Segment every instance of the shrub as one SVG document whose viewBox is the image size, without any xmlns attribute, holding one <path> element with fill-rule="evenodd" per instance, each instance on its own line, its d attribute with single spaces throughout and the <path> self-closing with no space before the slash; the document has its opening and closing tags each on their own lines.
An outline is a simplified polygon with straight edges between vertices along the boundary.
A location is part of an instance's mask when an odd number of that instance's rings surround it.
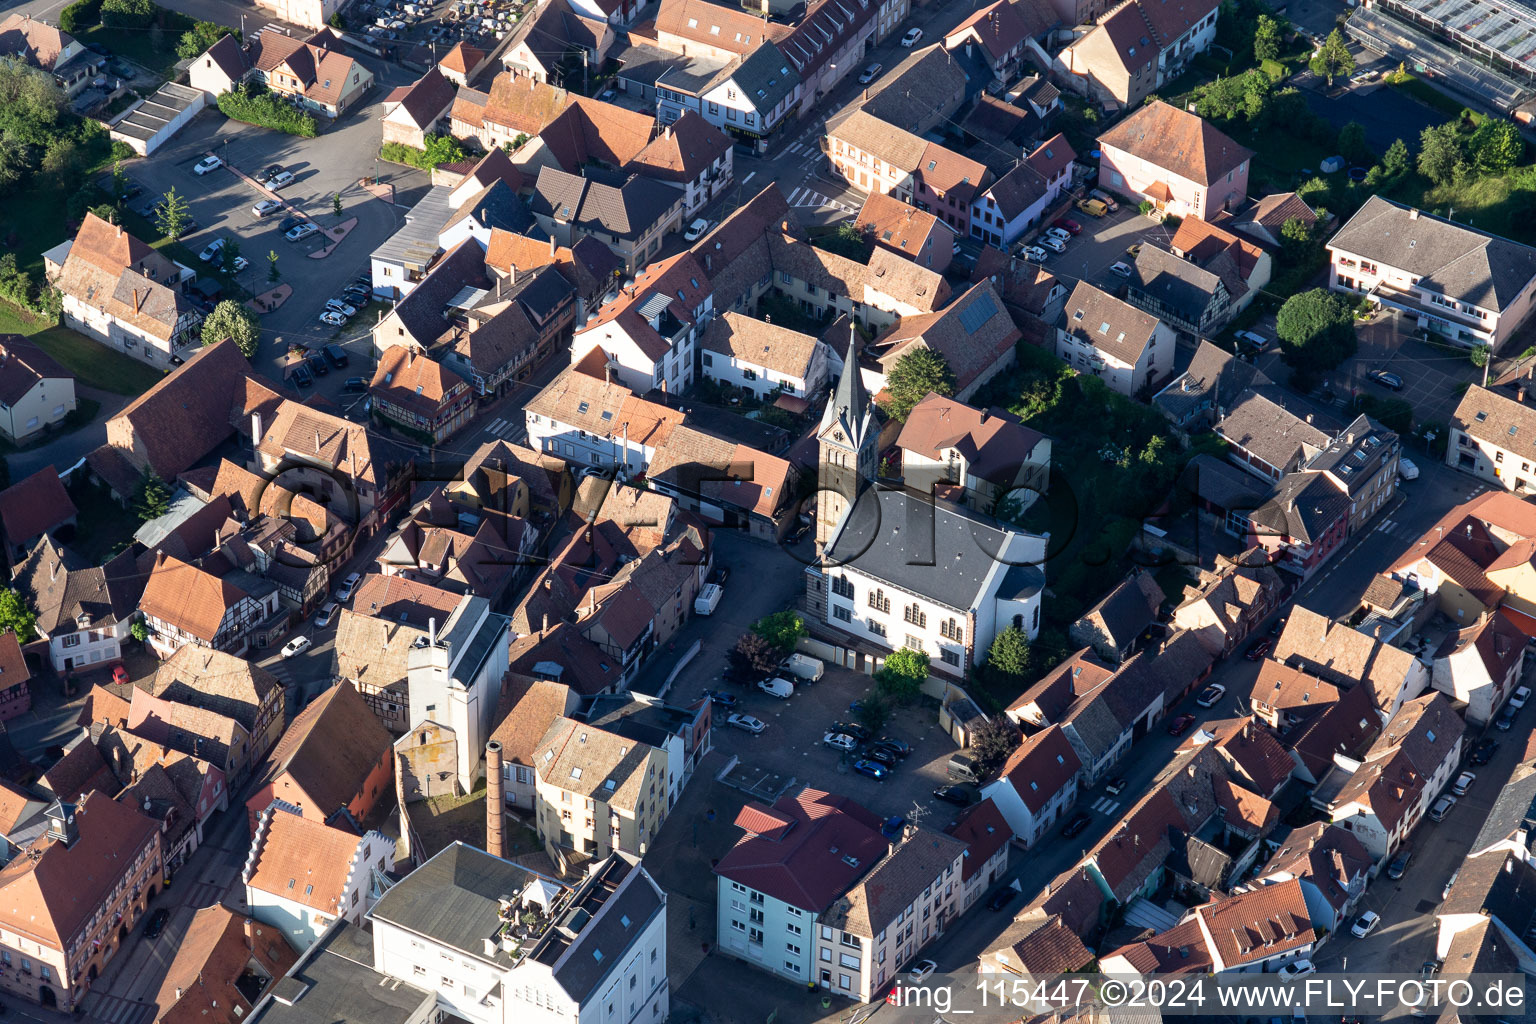
<svg viewBox="0 0 1536 1024">
<path fill-rule="evenodd" d="M 313 116 L 270 93 L 253 91 L 242 88 L 223 93 L 218 99 L 219 109 L 228 117 L 235 120 L 306 138 L 314 138 L 318 133 L 317 124 Z"/>
<path fill-rule="evenodd" d="M 111 28 L 132 29 L 144 29 L 155 19 L 158 9 L 152 0 L 103 0 L 100 7 L 100 19 L 103 26 Z"/>
<path fill-rule="evenodd" d="M 59 26 L 63 31 L 72 33 L 99 24 L 103 0 L 76 0 L 63 9 L 60 15 Z"/>
</svg>

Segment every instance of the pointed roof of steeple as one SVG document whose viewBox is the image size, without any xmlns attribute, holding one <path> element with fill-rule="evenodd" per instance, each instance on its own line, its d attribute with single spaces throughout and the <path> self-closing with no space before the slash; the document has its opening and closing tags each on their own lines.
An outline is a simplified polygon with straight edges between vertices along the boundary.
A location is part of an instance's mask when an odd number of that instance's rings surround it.
<svg viewBox="0 0 1536 1024">
<path fill-rule="evenodd" d="M 823 434 L 835 424 L 839 425 L 853 448 L 860 449 L 873 427 L 874 418 L 872 406 L 863 387 L 857 360 L 857 340 L 856 327 L 850 323 L 850 336 L 842 374 L 824 413 L 819 433 Z"/>
</svg>

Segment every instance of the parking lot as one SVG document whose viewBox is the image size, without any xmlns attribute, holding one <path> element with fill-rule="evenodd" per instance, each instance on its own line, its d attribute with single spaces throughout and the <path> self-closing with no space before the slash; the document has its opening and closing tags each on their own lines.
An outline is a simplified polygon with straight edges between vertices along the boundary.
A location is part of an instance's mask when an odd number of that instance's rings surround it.
<svg viewBox="0 0 1536 1024">
<path fill-rule="evenodd" d="M 348 11 L 352 24 L 382 47 L 391 47 L 401 59 L 423 59 L 412 51 L 418 46 L 425 46 L 430 53 L 425 59 L 434 63 L 456 44 L 462 42 L 489 52 L 513 30 L 522 16 L 534 7 L 533 0 L 444 0 L 434 3 L 429 0 L 366 0 Z"/>
<path fill-rule="evenodd" d="M 1172 231 L 1153 218 L 1141 215 L 1135 206 L 1127 201 L 1120 201 L 1118 210 L 1098 218 L 1075 208 L 1064 217 L 1081 226 L 1081 233 L 1066 242 L 1066 250 L 1060 254 L 1049 251 L 1043 266 L 1059 278 L 1069 291 L 1081 279 L 1108 292 L 1116 293 L 1126 280 L 1108 269 L 1117 262 L 1131 262 L 1127 250 L 1134 244 L 1150 241 L 1166 247 L 1171 240 Z"/>
</svg>

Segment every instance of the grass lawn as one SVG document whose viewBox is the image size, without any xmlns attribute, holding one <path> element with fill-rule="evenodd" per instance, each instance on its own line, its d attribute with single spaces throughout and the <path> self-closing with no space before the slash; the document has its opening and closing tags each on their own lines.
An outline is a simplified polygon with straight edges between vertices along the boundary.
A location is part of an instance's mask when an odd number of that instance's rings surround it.
<svg viewBox="0 0 1536 1024">
<path fill-rule="evenodd" d="M 159 371 L 65 327 L 52 325 L 47 319 L 34 318 L 5 303 L 0 303 L 0 333 L 15 333 L 25 335 L 77 377 L 80 383 L 101 390 L 128 396 L 136 396 L 164 378 Z"/>
<path fill-rule="evenodd" d="M 39 187 L 27 193 L 26 200 L 0 204 L 0 240 L 4 240 L 7 250 L 15 253 L 19 270 L 31 275 L 35 281 L 40 281 L 43 275 L 42 253 L 72 236 L 65 215 L 66 193 L 60 189 Z"/>
<path fill-rule="evenodd" d="M 1399 89 L 1418 101 L 1453 118 L 1458 117 L 1464 108 L 1463 104 L 1428 84 L 1410 75 L 1402 82 L 1388 81 L 1388 86 Z"/>
<path fill-rule="evenodd" d="M 109 28 L 98 24 L 74 33 L 83 44 L 99 44 L 115 54 L 124 57 L 164 78 L 170 78 L 178 60 L 176 48 L 182 34 L 192 27 L 193 20 L 177 12 L 162 10 L 160 27 L 133 31 Z"/>
<path fill-rule="evenodd" d="M 1332 154 L 1331 149 L 1305 138 L 1281 131 L 1256 131 L 1244 126 L 1230 125 L 1224 130 L 1237 141 L 1255 151 L 1251 177 L 1268 183 L 1271 189 L 1278 191 L 1291 190 L 1304 180 L 1320 175 L 1320 162 Z"/>
</svg>

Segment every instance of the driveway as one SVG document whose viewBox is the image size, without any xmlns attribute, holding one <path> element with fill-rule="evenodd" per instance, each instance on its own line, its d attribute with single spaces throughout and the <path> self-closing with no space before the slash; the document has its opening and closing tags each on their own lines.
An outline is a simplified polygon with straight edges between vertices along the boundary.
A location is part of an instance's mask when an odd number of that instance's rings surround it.
<svg viewBox="0 0 1536 1024">
<path fill-rule="evenodd" d="M 1083 227 L 1082 233 L 1071 239 L 1063 253 L 1050 253 L 1044 266 L 1059 278 L 1070 292 L 1078 280 L 1085 280 L 1112 294 L 1117 293 L 1126 281 L 1108 270 L 1115 262 L 1131 262 L 1127 251 L 1132 245 L 1150 241 L 1167 248 L 1173 232 L 1154 219 L 1142 215 L 1129 201 L 1121 201 L 1117 211 L 1098 219 L 1075 208 L 1066 216 Z"/>
</svg>

